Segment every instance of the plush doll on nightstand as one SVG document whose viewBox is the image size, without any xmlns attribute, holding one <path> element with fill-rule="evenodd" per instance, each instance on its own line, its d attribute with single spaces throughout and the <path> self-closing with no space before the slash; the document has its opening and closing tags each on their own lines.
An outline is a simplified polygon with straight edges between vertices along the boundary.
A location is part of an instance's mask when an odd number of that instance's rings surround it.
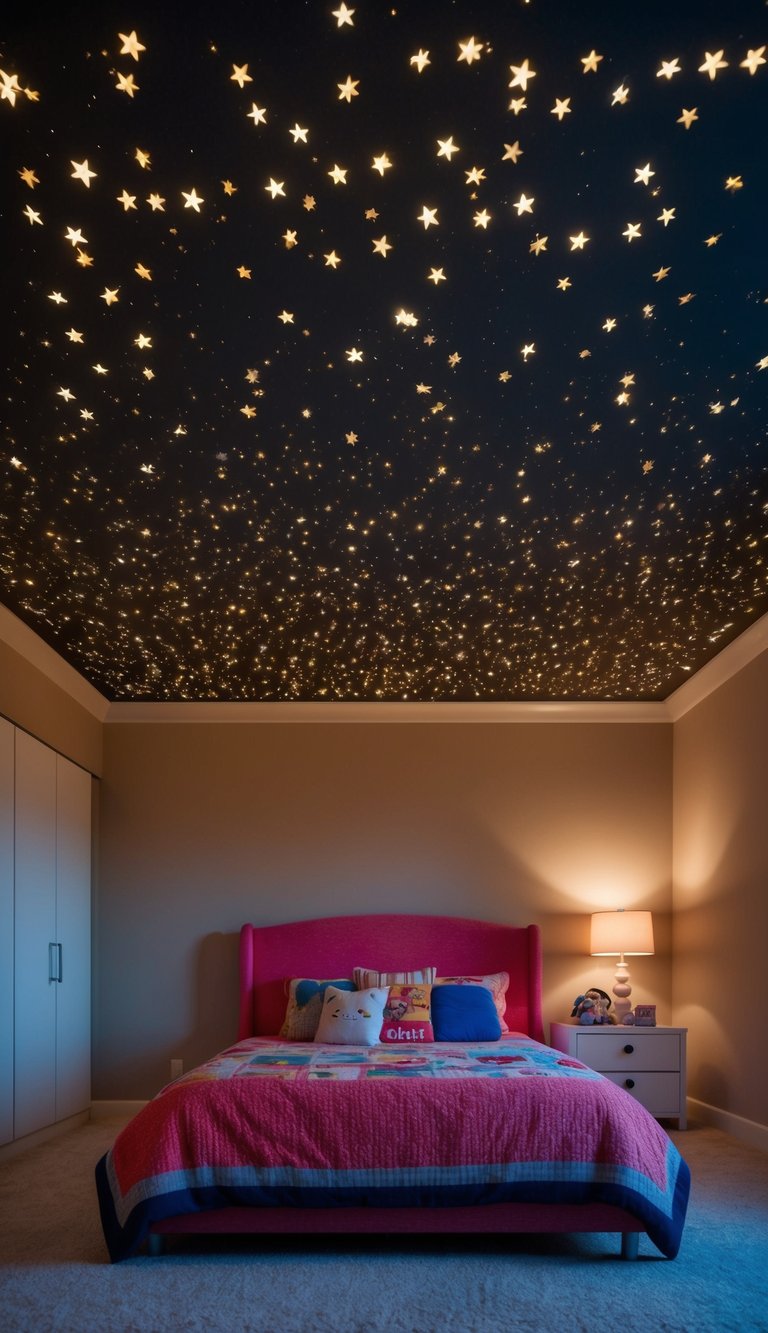
<svg viewBox="0 0 768 1333">
<path fill-rule="evenodd" d="M 581 1025 L 600 1025 L 615 1024 L 616 1018 L 608 1012 L 611 1003 L 610 998 L 607 993 L 599 988 L 590 988 L 583 995 L 577 996 L 572 1010 L 571 1017 L 575 1017 Z"/>
</svg>

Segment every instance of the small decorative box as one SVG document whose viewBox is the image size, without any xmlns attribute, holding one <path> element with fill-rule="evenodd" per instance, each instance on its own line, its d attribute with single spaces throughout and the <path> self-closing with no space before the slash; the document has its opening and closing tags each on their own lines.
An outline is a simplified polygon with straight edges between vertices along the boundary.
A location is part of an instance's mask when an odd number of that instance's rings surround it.
<svg viewBox="0 0 768 1333">
<path fill-rule="evenodd" d="M 656 1026 L 656 1006 L 651 1004 L 637 1004 L 634 1010 L 636 1026 Z"/>
</svg>

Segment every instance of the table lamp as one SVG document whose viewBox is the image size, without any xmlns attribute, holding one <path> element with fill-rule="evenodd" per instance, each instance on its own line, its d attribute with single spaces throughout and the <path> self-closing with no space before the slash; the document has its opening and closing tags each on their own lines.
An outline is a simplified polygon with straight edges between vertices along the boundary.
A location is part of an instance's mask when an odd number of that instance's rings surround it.
<svg viewBox="0 0 768 1333">
<path fill-rule="evenodd" d="M 620 956 L 616 966 L 613 993 L 616 998 L 614 1009 L 617 1022 L 621 1023 L 631 1008 L 630 996 L 629 969 L 625 961 L 625 955 L 654 955 L 653 923 L 651 910 L 620 910 L 593 913 L 591 917 L 591 932 L 590 953 L 594 956 Z"/>
</svg>

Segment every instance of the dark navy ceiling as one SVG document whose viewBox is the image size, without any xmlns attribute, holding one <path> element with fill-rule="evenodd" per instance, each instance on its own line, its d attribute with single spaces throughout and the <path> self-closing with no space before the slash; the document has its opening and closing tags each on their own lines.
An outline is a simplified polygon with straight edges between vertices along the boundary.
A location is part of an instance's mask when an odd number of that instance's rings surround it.
<svg viewBox="0 0 768 1333">
<path fill-rule="evenodd" d="M 768 163 L 768 10 L 762 0 L 721 4 L 441 0 L 130 4 L 5 7 L 0 19 L 3 256 L 2 446 L 0 452 L 0 599 L 112 700 L 607 700 L 663 698 L 767 609 Z"/>
</svg>

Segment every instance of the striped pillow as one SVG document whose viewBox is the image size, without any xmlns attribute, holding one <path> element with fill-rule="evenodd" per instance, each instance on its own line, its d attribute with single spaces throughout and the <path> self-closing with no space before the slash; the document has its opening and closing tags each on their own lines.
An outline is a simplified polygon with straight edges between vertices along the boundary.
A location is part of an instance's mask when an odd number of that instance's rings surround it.
<svg viewBox="0 0 768 1333">
<path fill-rule="evenodd" d="M 353 967 L 352 974 L 356 989 L 363 990 L 380 987 L 398 985 L 430 985 L 435 981 L 436 973 L 436 967 L 426 967 L 421 969 L 408 971 L 387 971 L 381 972 L 360 967 Z"/>
</svg>

